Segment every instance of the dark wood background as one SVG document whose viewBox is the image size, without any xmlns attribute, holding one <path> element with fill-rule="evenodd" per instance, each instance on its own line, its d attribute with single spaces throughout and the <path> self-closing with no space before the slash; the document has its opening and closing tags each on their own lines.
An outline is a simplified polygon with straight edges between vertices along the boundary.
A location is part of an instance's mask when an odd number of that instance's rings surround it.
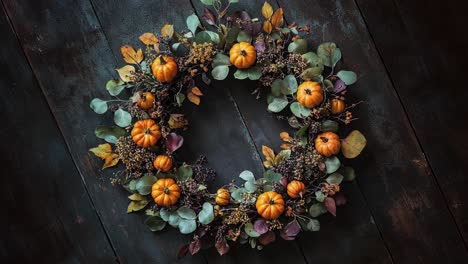
<svg viewBox="0 0 468 264">
<path fill-rule="evenodd" d="M 174 229 L 154 234 L 143 225 L 144 215 L 138 214 L 126 215 L 127 198 L 125 192 L 111 186 L 108 179 L 112 172 L 100 170 L 101 162 L 87 150 L 101 142 L 93 135 L 94 126 L 112 122 L 110 117 L 96 116 L 89 107 L 91 98 L 108 96 L 104 88 L 106 81 L 116 75 L 114 69 L 123 64 L 119 51 L 121 44 L 138 45 L 138 36 L 145 32 L 158 32 L 164 23 L 173 23 L 178 29 L 185 28 L 185 18 L 192 13 L 201 14 L 204 7 L 196 0 L 121 0 L 1 0 L 0 34 L 0 86 L 1 140 L 0 195 L 2 202 L 0 263 L 356 263 L 468 263 L 468 202 L 467 181 L 468 140 L 467 107 L 468 35 L 466 29 L 467 2 L 426 0 L 281 0 L 269 2 L 284 8 L 286 21 L 312 25 L 311 45 L 315 46 L 324 41 L 335 41 L 341 48 L 344 56 L 343 67 L 358 72 L 359 82 L 350 89 L 353 97 L 366 101 L 355 114 L 361 118 L 353 125 L 367 136 L 368 146 L 360 157 L 352 162 L 358 173 L 357 181 L 344 187 L 349 203 L 338 210 L 338 217 L 323 216 L 321 232 L 304 234 L 296 241 L 275 243 L 258 252 L 243 246 L 235 246 L 228 256 L 219 257 L 213 249 L 177 262 L 176 251 L 187 239 Z M 192 161 L 199 154 L 206 154 L 212 167 L 218 171 L 217 186 L 230 181 L 242 170 L 249 169 L 258 175 L 263 170 L 259 153 L 260 145 L 279 146 L 278 133 L 289 126 L 264 110 L 266 105 L 249 94 L 256 84 L 232 79 L 203 88 L 206 94 L 200 107 L 187 106 L 192 128 L 184 136 L 188 143 L 180 150 L 183 157 Z M 244 9 L 259 17 L 263 1 L 241 1 L 232 9 Z"/>
</svg>

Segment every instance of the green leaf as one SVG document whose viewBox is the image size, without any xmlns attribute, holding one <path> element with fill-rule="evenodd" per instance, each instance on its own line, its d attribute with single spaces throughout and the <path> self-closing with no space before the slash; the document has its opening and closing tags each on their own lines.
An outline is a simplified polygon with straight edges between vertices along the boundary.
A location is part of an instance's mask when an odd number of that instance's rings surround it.
<svg viewBox="0 0 468 264">
<path fill-rule="evenodd" d="M 298 84 L 296 79 L 294 75 L 288 75 L 284 78 L 283 82 L 285 85 L 284 84 L 284 89 L 282 89 L 282 93 L 286 95 L 289 94 L 293 94 L 297 92 Z"/>
<path fill-rule="evenodd" d="M 252 68 L 247 69 L 248 74 L 248 78 L 251 80 L 256 80 L 260 79 L 260 78 L 262 74 L 261 67 L 257 66 L 250 67 Z"/>
<path fill-rule="evenodd" d="M 194 42 L 196 42 L 198 44 L 206 43 L 210 43 L 219 44 L 220 40 L 218 33 L 211 31 L 204 30 L 204 31 L 199 32 L 195 35 Z"/>
<path fill-rule="evenodd" d="M 268 110 L 271 112 L 277 113 L 282 111 L 288 104 L 288 100 L 285 98 L 281 97 L 277 97 L 273 99 L 273 100 L 268 106 Z"/>
<path fill-rule="evenodd" d="M 229 57 L 226 55 L 221 53 L 217 53 L 213 59 L 212 68 L 213 66 L 213 68 L 221 65 L 225 65 L 230 66 L 231 64 Z"/>
<path fill-rule="evenodd" d="M 296 134 L 297 137 L 302 137 L 305 133 L 309 127 L 309 124 L 306 124 L 297 131 Z"/>
<path fill-rule="evenodd" d="M 225 65 L 220 65 L 215 67 L 214 67 L 211 72 L 212 75 L 214 79 L 219 80 L 223 80 L 228 76 L 229 72 L 229 66 Z"/>
<path fill-rule="evenodd" d="M 144 199 L 145 200 L 135 201 L 131 201 L 128 206 L 127 210 L 127 214 L 128 213 L 139 211 L 143 209 L 149 202 L 148 200 Z"/>
<path fill-rule="evenodd" d="M 197 189 L 199 191 L 206 190 L 207 188 L 207 186 L 200 184 Z"/>
<path fill-rule="evenodd" d="M 301 78 L 305 80 L 311 80 L 318 77 L 322 74 L 323 70 L 323 68 L 319 67 L 310 67 L 312 68 L 308 68 L 301 73 Z"/>
<path fill-rule="evenodd" d="M 136 183 L 135 188 L 138 193 L 142 195 L 147 195 L 151 193 L 151 189 L 152 185 L 156 182 L 157 178 L 154 176 L 150 174 L 147 174 L 142 177 L 138 179 Z"/>
<path fill-rule="evenodd" d="M 330 120 L 326 120 L 321 123 L 321 131 L 326 132 L 337 132 L 339 129 L 339 125 L 336 121 Z"/>
<path fill-rule="evenodd" d="M 322 214 L 327 212 L 328 211 L 322 203 L 318 203 L 314 204 L 310 207 L 309 212 L 310 215 L 315 218 L 316 217 L 320 216 Z"/>
<path fill-rule="evenodd" d="M 331 61 L 332 67 L 335 67 L 337 63 L 341 58 L 342 57 L 341 50 L 338 48 L 336 48 L 333 53 L 331 57 Z"/>
<path fill-rule="evenodd" d="M 237 41 L 240 42 L 246 42 L 250 43 L 252 40 L 251 36 L 245 32 L 244 31 L 240 31 L 237 36 Z"/>
<path fill-rule="evenodd" d="M 323 83 L 325 87 L 325 90 L 329 92 L 333 92 L 334 88 L 334 86 L 332 82 L 330 80 L 326 79 L 322 81 L 324 82 Z"/>
<path fill-rule="evenodd" d="M 118 139 L 119 138 L 126 135 L 126 130 L 122 128 L 115 126 L 99 126 L 95 129 L 95 133 L 96 137 L 103 139 L 108 142 L 114 144 L 116 144 Z"/>
<path fill-rule="evenodd" d="M 98 98 L 94 98 L 90 103 L 90 106 L 97 114 L 101 114 L 105 113 L 108 109 L 107 101 L 104 101 Z"/>
<path fill-rule="evenodd" d="M 154 231 L 159 231 L 164 229 L 166 225 L 166 222 L 159 217 L 157 216 L 150 216 L 145 222 L 145 224 L 149 227 L 151 231 L 156 232 Z"/>
<path fill-rule="evenodd" d="M 132 120 L 130 113 L 120 108 L 114 113 L 114 120 L 115 124 L 121 127 L 126 127 L 130 125 Z"/>
<path fill-rule="evenodd" d="M 214 219 L 214 214 L 213 205 L 207 202 L 205 202 L 202 207 L 202 209 L 199 213 L 198 218 L 199 222 L 205 225 L 207 225 L 211 223 Z"/>
<path fill-rule="evenodd" d="M 336 74 L 346 85 L 350 85 L 356 82 L 357 80 L 357 75 L 353 71 L 349 71 L 341 70 Z"/>
<path fill-rule="evenodd" d="M 132 193 L 136 192 L 136 186 L 137 180 L 134 179 L 132 180 L 127 184 L 123 186 L 126 190 Z"/>
<path fill-rule="evenodd" d="M 314 219 L 310 219 L 308 223 L 307 224 L 307 229 L 311 231 L 319 231 L 320 229 L 320 222 L 318 220 Z"/>
<path fill-rule="evenodd" d="M 195 14 L 191 14 L 193 15 L 188 16 L 186 22 L 188 28 L 195 36 L 195 33 L 197 29 L 200 24 L 200 22 L 198 18 Z"/>
<path fill-rule="evenodd" d="M 195 211 L 187 207 L 183 206 L 184 207 L 180 207 L 177 211 L 177 213 L 181 218 L 186 219 L 196 219 L 197 216 L 196 215 Z"/>
<path fill-rule="evenodd" d="M 280 96 L 281 94 L 282 87 L 283 85 L 283 81 L 279 79 L 278 79 L 274 81 L 271 86 L 271 92 L 273 96 Z"/>
<path fill-rule="evenodd" d="M 229 3 L 237 3 L 240 1 L 238 0 L 229 0 Z"/>
<path fill-rule="evenodd" d="M 316 191 L 315 193 L 316 197 L 316 200 L 320 202 L 323 202 L 324 201 L 326 197 L 325 194 L 320 191 Z"/>
<path fill-rule="evenodd" d="M 250 181 L 251 182 L 255 182 L 255 178 L 252 172 L 247 170 L 246 170 L 242 172 L 241 172 L 239 176 L 242 179 L 248 182 Z"/>
<path fill-rule="evenodd" d="M 205 5 L 212 5 L 217 1 L 215 0 L 201 0 L 199 1 Z"/>
<path fill-rule="evenodd" d="M 288 45 L 288 52 L 295 53 L 303 54 L 303 53 L 307 52 L 307 41 L 303 39 L 298 39 Z"/>
<path fill-rule="evenodd" d="M 248 78 L 249 76 L 248 72 L 246 70 L 238 69 L 237 70 L 234 74 L 234 76 L 236 79 L 240 79 L 242 80 Z"/>
<path fill-rule="evenodd" d="M 179 229 L 180 233 L 185 234 L 189 234 L 195 231 L 197 226 L 196 223 L 196 221 L 191 219 L 181 219 L 178 224 Z"/>
<path fill-rule="evenodd" d="M 176 101 L 179 107 L 183 105 L 182 104 L 184 101 L 186 97 L 184 94 L 179 92 L 180 93 L 178 93 L 175 95 Z"/>
<path fill-rule="evenodd" d="M 287 149 L 280 151 L 277 156 L 279 157 L 277 161 L 278 164 L 282 162 L 284 160 L 289 158 L 291 154 L 291 150 Z"/>
<path fill-rule="evenodd" d="M 111 95 L 114 96 L 115 96 L 121 93 L 122 90 L 126 88 L 125 82 L 119 79 L 110 79 L 106 84 L 106 88 Z"/>
<path fill-rule="evenodd" d="M 332 174 L 327 177 L 326 180 L 329 184 L 338 184 L 338 185 L 343 181 L 344 177 L 340 174 L 335 172 L 335 173 Z"/>
<path fill-rule="evenodd" d="M 231 191 L 231 196 L 234 200 L 238 201 L 242 201 L 243 199 L 243 197 L 246 192 L 247 191 L 243 188 L 239 188 L 237 189 L 232 192 Z"/>
<path fill-rule="evenodd" d="M 181 219 L 177 213 L 175 212 L 171 212 L 169 215 L 168 223 L 173 227 L 178 227 L 179 223 L 181 220 Z"/>
<path fill-rule="evenodd" d="M 356 176 L 355 171 L 352 167 L 346 166 L 340 170 L 340 173 L 344 176 L 344 180 L 347 181 L 352 181 L 354 180 Z"/>
<path fill-rule="evenodd" d="M 231 43 L 235 42 L 240 31 L 240 28 L 236 26 L 231 28 L 230 28 L 227 33 L 226 40 L 227 43 Z"/>
<path fill-rule="evenodd" d="M 249 222 L 245 224 L 244 229 L 244 230 L 249 237 L 251 237 L 256 238 L 260 236 L 260 234 L 256 232 L 252 223 L 250 222 Z"/>
<path fill-rule="evenodd" d="M 323 71 L 323 62 L 322 60 L 316 53 L 312 52 L 308 52 L 304 54 L 303 53 L 302 58 L 306 60 L 309 67 L 318 67 L 322 69 Z"/>
<path fill-rule="evenodd" d="M 317 49 L 317 54 L 322 60 L 324 65 L 329 67 L 333 67 L 332 58 L 336 49 L 337 48 L 335 43 L 330 42 L 326 42 L 319 45 L 319 46 Z"/>
<path fill-rule="evenodd" d="M 249 193 L 253 193 L 257 190 L 257 186 L 255 182 L 253 181 L 246 181 L 244 184 L 245 190 Z"/>
<path fill-rule="evenodd" d="M 136 193 L 133 194 L 127 197 L 131 200 L 134 201 L 138 201 L 145 200 L 146 198 L 140 194 Z"/>
<path fill-rule="evenodd" d="M 311 111 L 311 109 L 309 109 L 303 106 L 299 103 L 297 102 L 295 102 L 291 104 L 290 107 L 291 112 L 297 117 L 302 118 L 304 118 L 310 115 Z"/>
<path fill-rule="evenodd" d="M 279 182 L 281 180 L 282 176 L 282 175 L 271 170 L 267 170 L 264 174 L 264 178 L 265 182 L 273 183 L 274 182 Z"/>
<path fill-rule="evenodd" d="M 341 164 L 340 160 L 335 156 L 331 157 L 326 158 L 324 162 L 326 166 L 326 173 L 329 174 L 336 172 L 339 168 L 340 168 Z"/>
<path fill-rule="evenodd" d="M 166 210 L 168 209 L 162 208 L 159 213 L 160 213 L 160 217 L 165 221 L 167 221 L 165 222 L 169 221 L 170 214 L 171 213 Z"/>
<path fill-rule="evenodd" d="M 193 170 L 190 166 L 186 165 L 185 165 L 178 167 L 176 177 L 178 181 L 183 181 L 187 180 L 191 178 L 193 174 Z"/>
</svg>

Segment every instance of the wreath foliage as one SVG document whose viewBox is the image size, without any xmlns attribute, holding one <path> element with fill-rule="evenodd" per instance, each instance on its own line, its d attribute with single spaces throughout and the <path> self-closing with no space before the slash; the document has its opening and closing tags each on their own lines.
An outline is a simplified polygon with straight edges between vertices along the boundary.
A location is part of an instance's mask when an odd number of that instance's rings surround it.
<svg viewBox="0 0 468 264">
<path fill-rule="evenodd" d="M 281 8 L 276 10 L 266 1 L 261 9 L 262 19 L 253 18 L 245 11 L 229 13 L 228 8 L 237 1 L 230 0 L 223 5 L 221 0 L 200 0 L 205 6 L 202 25 L 195 13 L 186 18 L 187 30 L 176 31 L 173 25 L 165 24 L 159 34 L 145 33 L 138 38 L 146 47 L 137 49 L 127 45 L 121 47 L 121 53 L 127 65 L 117 69 L 118 78 L 107 81 L 106 88 L 113 100 L 94 98 L 89 106 L 99 115 L 111 111 L 116 125 L 96 127 L 95 135 L 107 142 L 89 150 L 104 161 L 103 169 L 122 163 L 121 169 L 115 172 L 112 182 L 130 191 L 127 213 L 146 209 L 146 224 L 151 231 L 160 231 L 170 226 L 179 229 L 180 233 L 193 235 L 191 242 L 181 247 L 178 256 L 197 253 L 202 247 L 215 246 L 221 256 L 229 251 L 229 243 L 238 242 L 260 250 L 277 239 L 294 240 L 301 231 L 317 232 L 320 228 L 318 217 L 326 212 L 336 216 L 336 207 L 347 202 L 341 191 L 341 182 L 353 180 L 355 176 L 354 170 L 340 161 L 357 157 L 366 145 L 366 138 L 356 129 L 342 140 L 338 135 L 339 128 L 354 120 L 351 110 L 358 104 L 345 102 L 346 89 L 357 80 L 356 73 L 346 70 L 337 70 L 342 56 L 340 48 L 333 42 L 321 43 L 314 52 L 310 50 L 305 39 L 309 34 L 310 26 L 285 25 Z M 293 135 L 283 132 L 279 135 L 284 142 L 279 153 L 267 146 L 262 146 L 265 173 L 256 177 L 247 169 L 240 173 L 241 184 L 231 183 L 211 193 L 208 184 L 215 178 L 215 172 L 206 166 L 206 160 L 203 156 L 191 165 L 176 159 L 174 154 L 185 142 L 178 132 L 187 129 L 188 123 L 180 107 L 188 101 L 196 105 L 202 103 L 204 91 L 195 84 L 200 81 L 210 86 L 211 79 L 223 80 L 233 71 L 234 78 L 257 80 L 258 86 L 255 91 L 259 99 L 266 92 L 267 111 L 274 113 L 280 113 L 296 131 Z M 121 99 L 125 93 L 132 94 L 128 99 Z"/>
</svg>

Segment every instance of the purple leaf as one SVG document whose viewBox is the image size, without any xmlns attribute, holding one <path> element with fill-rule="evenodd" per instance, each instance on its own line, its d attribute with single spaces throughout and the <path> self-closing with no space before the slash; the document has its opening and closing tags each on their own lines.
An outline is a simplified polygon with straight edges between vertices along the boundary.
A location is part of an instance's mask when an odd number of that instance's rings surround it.
<svg viewBox="0 0 468 264">
<path fill-rule="evenodd" d="M 221 240 L 216 242 L 215 246 L 218 252 L 221 256 L 225 254 L 229 251 L 230 248 L 229 245 L 225 239 L 223 239 Z"/>
<path fill-rule="evenodd" d="M 296 237 L 291 237 L 286 235 L 285 232 L 281 231 L 280 234 L 281 238 L 284 240 L 294 240 L 295 238 Z"/>
<path fill-rule="evenodd" d="M 262 217 L 254 222 L 254 230 L 261 235 L 267 233 L 269 229 L 269 228 L 266 222 Z"/>
<path fill-rule="evenodd" d="M 257 36 L 257 34 L 261 31 L 262 27 L 263 26 L 259 23 L 249 23 L 251 22 L 245 24 L 247 25 L 244 26 L 244 30 L 247 34 L 253 38 L 253 37 Z"/>
<path fill-rule="evenodd" d="M 180 259 L 186 256 L 189 250 L 189 244 L 186 244 L 182 246 L 179 250 L 177 254 L 177 259 Z"/>
<path fill-rule="evenodd" d="M 335 82 L 333 90 L 335 93 L 339 93 L 345 90 L 346 89 L 346 85 L 345 84 L 342 80 L 339 79 Z"/>
<path fill-rule="evenodd" d="M 286 235 L 290 237 L 294 237 L 299 233 L 301 229 L 300 225 L 297 220 L 293 220 L 286 225 L 283 230 L 285 234 Z"/>
<path fill-rule="evenodd" d="M 280 180 L 281 185 L 286 188 L 288 184 L 288 181 L 286 177 L 282 177 Z"/>
<path fill-rule="evenodd" d="M 166 147 L 172 152 L 173 152 L 180 148 L 182 145 L 184 141 L 183 137 L 174 133 L 170 133 L 166 138 Z"/>
<path fill-rule="evenodd" d="M 343 193 L 340 193 L 334 196 L 336 206 L 345 205 L 347 201 L 347 200 Z"/>
<path fill-rule="evenodd" d="M 258 238 L 258 241 L 263 245 L 267 245 L 275 241 L 276 239 L 275 233 L 272 231 L 268 231 L 268 232 L 262 235 Z"/>
<path fill-rule="evenodd" d="M 216 18 L 212 12 L 212 11 L 207 8 L 204 9 L 204 13 L 203 17 L 206 22 L 210 25 L 216 25 L 217 18 L 216 20 Z"/>
<path fill-rule="evenodd" d="M 200 240 L 196 240 L 192 242 L 189 245 L 189 252 L 193 255 L 197 253 L 201 248 L 201 242 Z"/>
<path fill-rule="evenodd" d="M 234 19 L 240 19 L 242 21 L 250 21 L 251 19 L 250 15 L 245 11 L 238 11 L 234 13 L 233 16 Z"/>
<path fill-rule="evenodd" d="M 336 216 L 336 204 L 334 199 L 330 197 L 326 197 L 324 201 L 324 204 L 327 210 L 334 216 Z"/>
<path fill-rule="evenodd" d="M 258 53 L 259 52 L 263 52 L 265 49 L 265 45 L 264 41 L 258 41 L 260 42 L 255 42 L 255 44 L 254 45 Z"/>
</svg>

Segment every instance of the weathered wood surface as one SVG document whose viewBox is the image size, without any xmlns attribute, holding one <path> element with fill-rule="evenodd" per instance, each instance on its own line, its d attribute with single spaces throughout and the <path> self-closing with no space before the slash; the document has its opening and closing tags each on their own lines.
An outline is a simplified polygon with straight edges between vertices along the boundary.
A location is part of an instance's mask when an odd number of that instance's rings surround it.
<svg viewBox="0 0 468 264">
<path fill-rule="evenodd" d="M 461 107 L 466 94 L 455 75 L 461 75 L 468 67 L 462 49 L 468 42 L 462 30 L 463 20 L 456 6 L 445 3 L 434 5 L 420 2 L 356 0 L 328 1 L 281 1 L 277 3 L 284 8 L 286 21 L 312 25 L 312 48 L 324 41 L 335 41 L 342 49 L 344 56 L 343 68 L 357 71 L 360 79 L 351 92 L 354 98 L 368 101 L 356 114 L 361 119 L 352 126 L 363 131 L 369 142 L 364 154 L 353 162 L 358 172 L 358 182 L 344 186 L 349 204 L 338 209 L 338 217 L 323 216 L 321 232 L 302 235 L 297 242 L 278 242 L 257 253 L 244 246 L 236 246 L 227 257 L 219 257 L 214 249 L 185 259 L 179 263 L 316 263 L 441 263 L 463 263 L 468 256 L 460 231 L 466 240 L 467 228 L 466 199 L 463 161 L 467 158 L 466 143 L 443 140 L 467 133 L 466 123 L 456 121 L 468 113 Z M 185 17 L 193 12 L 202 15 L 203 8 L 197 0 L 166 1 L 122 1 L 98 0 L 62 1 L 2 0 L 14 30 L 8 24 L 6 19 L 1 20 L 3 50 L 0 54 L 2 73 L 0 111 L 8 113 L 7 126 L 0 134 L 15 139 L 2 146 L 2 175 L 16 175 L 13 179 L 3 176 L 2 194 L 10 213 L 4 226 L 8 228 L 0 252 L 2 262 L 43 260 L 47 262 L 111 262 L 116 258 L 123 263 L 174 263 L 176 250 L 188 239 L 174 230 L 153 234 L 143 225 L 144 215 L 126 215 L 126 192 L 111 186 L 107 180 L 112 173 L 100 171 L 100 162 L 86 150 L 99 143 L 92 132 L 96 125 L 112 122 L 110 115 L 104 120 L 89 109 L 89 101 L 95 97 L 107 98 L 104 83 L 116 74 L 114 69 L 123 64 L 118 47 L 125 44 L 138 45 L 138 36 L 144 32 L 157 32 L 164 23 L 172 23 L 179 29 L 185 28 Z M 289 129 L 285 121 L 267 113 L 264 98 L 258 101 L 250 94 L 256 83 L 231 79 L 225 82 L 213 82 L 210 88 L 199 84 L 205 94 L 200 107 L 188 106 L 184 109 L 191 120 L 191 129 L 183 135 L 187 141 L 179 155 L 191 160 L 204 153 L 218 173 L 215 187 L 229 182 L 246 168 L 259 175 L 263 169 L 259 152 L 261 145 L 280 146 L 279 132 Z M 245 9 L 255 16 L 260 16 L 261 0 L 233 4 L 233 9 Z M 441 9 L 451 15 L 442 22 L 434 18 Z M 26 117 L 33 118 L 27 131 L 14 132 L 25 126 Z M 435 40 L 431 28 L 445 33 Z M 425 27 L 427 14 L 432 14 L 431 27 Z M 28 130 L 42 131 L 32 137 Z M 19 105 L 26 105 L 19 111 L 12 110 Z M 460 95 L 453 99 L 451 89 Z M 32 219 L 26 229 L 27 216 Z M 48 180 L 37 181 L 39 176 Z"/>
</svg>

